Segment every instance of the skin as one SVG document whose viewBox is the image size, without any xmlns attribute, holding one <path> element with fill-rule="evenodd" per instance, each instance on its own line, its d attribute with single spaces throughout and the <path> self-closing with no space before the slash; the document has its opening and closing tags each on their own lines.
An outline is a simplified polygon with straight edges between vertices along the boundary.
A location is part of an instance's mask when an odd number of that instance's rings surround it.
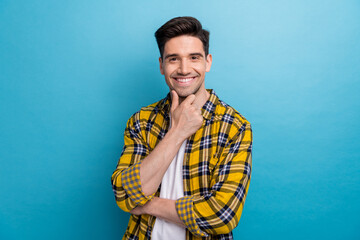
<svg viewBox="0 0 360 240">
<path fill-rule="evenodd" d="M 212 55 L 208 54 L 205 58 L 205 54 L 202 42 L 196 37 L 185 35 L 170 39 L 166 44 L 165 43 L 163 56 L 159 58 L 160 71 L 164 76 L 170 91 L 174 89 L 179 97 L 179 104 L 187 97 L 193 93 L 196 97 L 194 104 L 201 108 L 209 97 L 209 93 L 206 91 L 205 84 L 205 73 L 210 71 L 212 60 Z M 183 80 L 189 78 L 193 78 L 192 82 L 182 83 L 177 80 Z"/>
<path fill-rule="evenodd" d="M 168 167 L 180 148 L 181 144 L 201 127 L 203 120 L 201 113 L 201 108 L 209 98 L 209 94 L 206 90 L 204 82 L 206 72 L 210 71 L 212 61 L 212 57 L 209 53 L 206 57 L 201 40 L 192 36 L 184 35 L 170 39 L 165 45 L 163 57 L 159 57 L 160 71 L 165 77 L 165 80 L 171 93 L 172 103 L 170 111 L 171 117 L 171 127 L 163 139 L 154 149 L 142 162 L 140 166 L 140 177 L 142 190 L 145 195 L 150 195 L 156 192 Z M 138 206 L 129 212 L 136 215 L 147 214 L 167 220 L 179 225 L 185 227 L 178 215 L 175 206 L 175 200 L 165 199 L 156 197 L 142 206 Z"/>
</svg>

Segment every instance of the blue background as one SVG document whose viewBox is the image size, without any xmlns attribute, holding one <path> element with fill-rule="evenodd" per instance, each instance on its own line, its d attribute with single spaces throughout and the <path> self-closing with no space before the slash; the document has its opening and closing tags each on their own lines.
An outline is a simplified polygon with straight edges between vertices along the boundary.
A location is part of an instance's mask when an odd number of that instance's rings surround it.
<svg viewBox="0 0 360 240">
<path fill-rule="evenodd" d="M 234 107 L 250 121 L 254 130 L 253 165 L 252 181 L 241 220 L 234 233 L 236 239 L 360 239 L 360 155 L 359 144 L 360 96 L 360 2 L 355 0 L 251 1 L 122 1 L 108 0 L 20 1 L 0 0 L 0 11 L 0 239 L 121 239 L 126 227 L 129 215 L 121 211 L 115 203 L 110 183 L 110 178 L 121 152 L 125 122 L 137 110 L 164 97 L 168 90 L 158 66 L 158 51 L 153 33 L 172 16 L 196 16 L 211 33 L 210 51 L 213 55 L 213 67 L 206 77 L 206 87 L 215 89 L 220 98 Z"/>
</svg>

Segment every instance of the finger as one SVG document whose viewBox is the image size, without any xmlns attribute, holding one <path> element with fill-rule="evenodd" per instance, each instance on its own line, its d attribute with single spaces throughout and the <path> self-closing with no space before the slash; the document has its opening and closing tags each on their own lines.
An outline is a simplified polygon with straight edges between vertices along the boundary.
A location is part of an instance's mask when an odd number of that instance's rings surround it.
<svg viewBox="0 0 360 240">
<path fill-rule="evenodd" d="M 179 98 L 175 90 L 173 90 L 171 91 L 172 101 L 171 109 L 170 111 L 172 112 L 178 107 L 179 103 Z"/>
<path fill-rule="evenodd" d="M 193 103 L 192 106 L 196 107 L 194 108 L 200 111 L 201 113 L 201 109 L 202 107 L 195 103 Z"/>
<path fill-rule="evenodd" d="M 138 206 L 136 207 L 130 211 L 131 214 L 136 215 L 141 215 L 141 208 L 142 207 Z"/>
<path fill-rule="evenodd" d="M 192 94 L 186 97 L 186 98 L 183 102 L 183 104 L 187 105 L 188 103 L 190 105 L 195 101 L 196 97 L 194 94 Z"/>
</svg>

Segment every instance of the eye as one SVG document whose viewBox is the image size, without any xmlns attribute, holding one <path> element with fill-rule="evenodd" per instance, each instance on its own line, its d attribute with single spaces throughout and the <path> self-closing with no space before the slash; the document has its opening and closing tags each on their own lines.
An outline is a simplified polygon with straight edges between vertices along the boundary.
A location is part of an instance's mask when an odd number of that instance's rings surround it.
<svg viewBox="0 0 360 240">
<path fill-rule="evenodd" d="M 191 59 L 194 60 L 198 60 L 199 58 L 199 56 L 191 56 Z"/>
<path fill-rule="evenodd" d="M 169 59 L 170 62 L 174 62 L 178 59 L 176 57 L 172 57 L 170 58 Z"/>
</svg>

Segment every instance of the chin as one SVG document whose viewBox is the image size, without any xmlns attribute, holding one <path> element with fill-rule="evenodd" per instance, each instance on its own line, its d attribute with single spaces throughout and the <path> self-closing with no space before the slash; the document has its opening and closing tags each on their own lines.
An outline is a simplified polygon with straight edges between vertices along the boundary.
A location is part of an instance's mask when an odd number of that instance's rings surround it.
<svg viewBox="0 0 360 240">
<path fill-rule="evenodd" d="M 175 90 L 179 97 L 184 98 L 185 98 L 192 94 L 193 94 L 197 93 L 193 91 L 188 92 L 190 91 L 179 91 Z"/>
<path fill-rule="evenodd" d="M 196 94 L 200 89 L 201 86 L 198 87 L 194 89 L 172 89 L 175 90 L 179 97 L 185 98 L 192 94 L 193 94 L 197 95 Z"/>
</svg>

